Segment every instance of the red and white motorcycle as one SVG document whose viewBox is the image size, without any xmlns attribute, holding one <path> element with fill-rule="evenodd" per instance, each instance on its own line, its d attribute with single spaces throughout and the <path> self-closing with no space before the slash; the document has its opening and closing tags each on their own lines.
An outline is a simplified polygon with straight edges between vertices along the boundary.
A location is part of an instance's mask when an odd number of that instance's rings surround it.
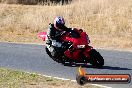
<svg viewBox="0 0 132 88">
<path fill-rule="evenodd" d="M 102 67 L 104 64 L 104 60 L 100 53 L 98 52 L 94 49 L 93 48 L 92 46 L 89 46 L 90 41 L 88 35 L 82 30 L 80 30 L 76 29 L 75 32 L 71 32 L 73 31 L 65 33 L 64 33 L 61 38 L 61 40 L 66 41 L 63 43 L 65 43 L 67 47 L 63 50 L 62 51 L 61 53 L 60 51 L 60 55 L 58 52 L 58 56 L 57 58 L 53 58 L 50 51 L 48 47 L 46 45 L 46 51 L 49 56 L 54 60 L 58 62 L 64 63 L 63 64 L 67 62 L 71 63 L 75 62 L 73 63 L 85 63 L 85 64 L 89 63 L 93 65 L 95 67 Z M 46 36 L 46 32 L 41 32 L 36 35 L 43 40 L 44 41 L 45 41 L 47 34 Z M 52 46 L 51 44 L 50 46 Z M 60 60 L 62 61 L 59 61 Z"/>
</svg>

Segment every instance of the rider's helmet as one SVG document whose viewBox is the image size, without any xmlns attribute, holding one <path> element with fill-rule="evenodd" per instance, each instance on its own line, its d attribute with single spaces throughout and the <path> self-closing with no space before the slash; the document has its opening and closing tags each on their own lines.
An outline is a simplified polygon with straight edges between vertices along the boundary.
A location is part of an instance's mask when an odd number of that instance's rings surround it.
<svg viewBox="0 0 132 88">
<path fill-rule="evenodd" d="M 54 20 L 54 27 L 59 30 L 61 31 L 61 29 L 62 31 L 65 26 L 65 22 L 63 17 L 57 16 Z"/>
</svg>

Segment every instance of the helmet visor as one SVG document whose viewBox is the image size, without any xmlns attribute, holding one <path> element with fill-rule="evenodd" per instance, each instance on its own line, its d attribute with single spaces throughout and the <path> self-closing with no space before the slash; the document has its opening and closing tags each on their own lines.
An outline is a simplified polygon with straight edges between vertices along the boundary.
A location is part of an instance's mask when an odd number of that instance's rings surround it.
<svg viewBox="0 0 132 88">
<path fill-rule="evenodd" d="M 65 25 L 64 24 L 60 24 L 56 23 L 56 27 L 60 29 L 64 29 L 65 27 Z"/>
</svg>

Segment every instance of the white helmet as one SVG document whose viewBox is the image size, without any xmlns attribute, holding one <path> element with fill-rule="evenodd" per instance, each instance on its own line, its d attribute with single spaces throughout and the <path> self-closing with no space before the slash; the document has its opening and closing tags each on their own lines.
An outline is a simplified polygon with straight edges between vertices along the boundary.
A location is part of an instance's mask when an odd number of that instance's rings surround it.
<svg viewBox="0 0 132 88">
<path fill-rule="evenodd" d="M 57 16 L 54 20 L 54 26 L 56 29 L 63 30 L 63 29 L 65 26 L 65 22 L 63 17 Z"/>
</svg>

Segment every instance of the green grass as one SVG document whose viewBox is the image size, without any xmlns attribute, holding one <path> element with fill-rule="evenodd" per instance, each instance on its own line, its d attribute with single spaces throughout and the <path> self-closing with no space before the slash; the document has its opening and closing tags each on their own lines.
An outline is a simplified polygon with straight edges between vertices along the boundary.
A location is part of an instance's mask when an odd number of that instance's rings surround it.
<svg viewBox="0 0 132 88">
<path fill-rule="evenodd" d="M 79 86 L 77 83 L 69 81 L 64 81 L 49 77 L 46 77 L 35 74 L 31 74 L 24 72 L 11 70 L 11 69 L 0 68 L 0 88 L 99 88 L 101 87 L 91 86 L 92 85 Z"/>
</svg>

